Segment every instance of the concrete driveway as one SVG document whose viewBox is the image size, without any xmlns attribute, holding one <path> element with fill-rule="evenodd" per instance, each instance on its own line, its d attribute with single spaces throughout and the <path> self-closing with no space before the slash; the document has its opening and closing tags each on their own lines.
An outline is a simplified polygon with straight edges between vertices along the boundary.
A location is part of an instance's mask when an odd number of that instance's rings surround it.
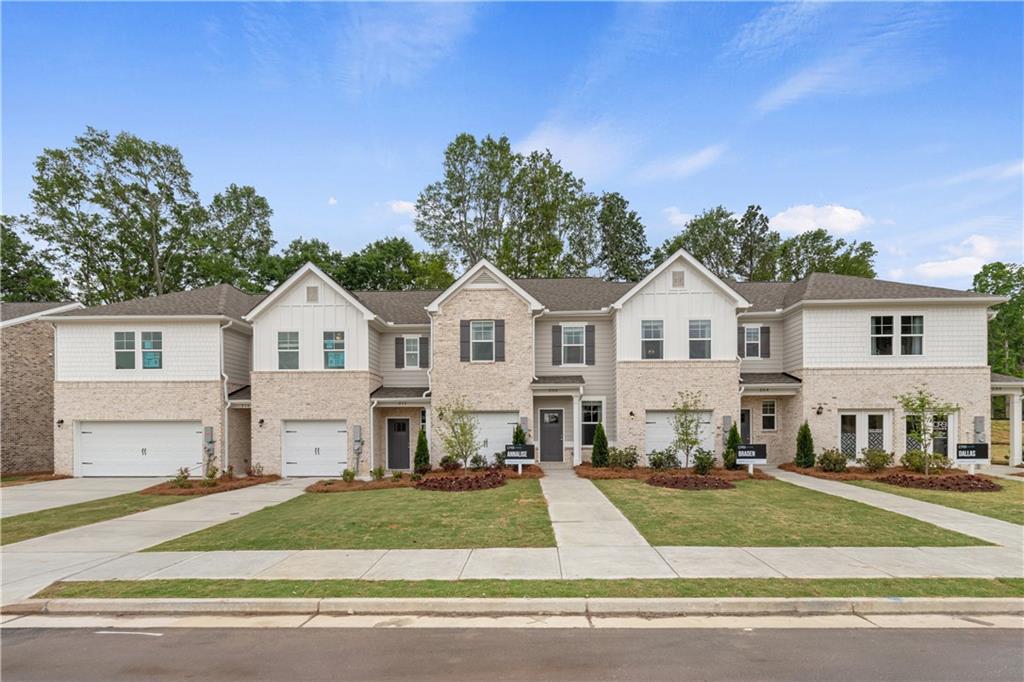
<svg viewBox="0 0 1024 682">
<path fill-rule="evenodd" d="M 0 488 L 0 517 L 7 517 L 134 492 L 161 482 L 168 478 L 73 478 Z"/>
</svg>

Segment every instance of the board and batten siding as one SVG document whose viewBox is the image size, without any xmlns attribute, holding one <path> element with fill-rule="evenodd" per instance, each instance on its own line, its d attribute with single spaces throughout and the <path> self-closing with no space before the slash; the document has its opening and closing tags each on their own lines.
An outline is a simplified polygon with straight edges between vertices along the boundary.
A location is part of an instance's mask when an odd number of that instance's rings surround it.
<svg viewBox="0 0 1024 682">
<path fill-rule="evenodd" d="M 396 368 L 395 363 L 395 339 L 407 336 L 414 337 L 429 337 L 429 333 L 425 330 L 420 332 L 386 333 L 381 334 L 381 348 L 378 372 L 382 378 L 383 386 L 394 387 L 428 387 L 428 382 L 427 368 Z"/>
<path fill-rule="evenodd" d="M 798 311 L 785 317 L 783 321 L 783 336 L 781 346 L 782 350 L 783 370 L 787 372 L 799 371 L 803 366 L 803 311 Z"/>
<path fill-rule="evenodd" d="M 771 357 L 742 357 L 741 362 L 741 372 L 782 372 L 784 364 L 783 358 L 784 350 L 784 326 L 781 320 L 745 319 L 740 318 L 737 326 L 750 327 L 768 327 L 770 331 L 769 352 Z"/>
<path fill-rule="evenodd" d="M 535 335 L 535 366 L 537 376 L 568 375 L 580 375 L 584 377 L 583 399 L 604 398 L 603 421 L 608 439 L 614 442 L 615 434 L 615 326 L 611 318 L 603 317 L 580 319 L 545 315 L 537 320 Z M 594 326 L 594 343 L 595 361 L 593 365 L 553 365 L 552 360 L 552 325 L 581 324 Z M 572 444 L 572 425 L 570 421 L 567 425 L 566 444 Z M 566 413 L 567 423 L 571 415 L 571 401 Z M 539 391 L 534 393 L 539 398 L 545 394 Z"/>
<path fill-rule="evenodd" d="M 164 321 L 143 322 L 126 318 L 125 322 L 56 322 L 55 342 L 55 380 L 60 381 L 176 381 L 220 380 L 221 324 L 217 321 L 174 322 Z M 136 369 L 115 369 L 114 332 L 135 332 Z M 162 333 L 162 369 L 142 369 L 141 336 L 142 331 Z"/>
<path fill-rule="evenodd" d="M 971 367 L 987 365 L 987 312 L 984 306 L 927 305 L 909 306 L 861 306 L 809 308 L 804 310 L 804 331 L 803 366 L 807 368 L 836 367 Z M 894 323 L 894 354 L 890 356 L 872 356 L 870 350 L 870 332 L 871 316 L 892 315 Z M 924 319 L 923 355 L 900 355 L 900 315 L 922 315 Z"/>
<path fill-rule="evenodd" d="M 618 361 L 641 360 L 641 320 L 664 320 L 664 360 L 689 360 L 689 319 L 711 319 L 711 360 L 736 360 L 736 306 L 733 300 L 694 268 L 677 260 L 677 265 L 667 268 L 627 301 L 618 313 L 617 334 Z M 685 282 L 683 289 L 672 288 L 672 272 L 683 269 Z"/>
<path fill-rule="evenodd" d="M 224 372 L 227 377 L 228 384 L 242 386 L 250 383 L 251 352 L 252 344 L 250 335 L 246 333 L 228 327 L 224 332 Z"/>
<path fill-rule="evenodd" d="M 266 310 L 253 321 L 253 367 L 255 371 L 278 371 L 277 332 L 290 331 L 299 332 L 299 371 L 323 371 L 323 332 L 328 331 L 341 331 L 345 333 L 345 370 L 369 370 L 369 328 L 362 312 L 312 272 L 298 281 Z M 319 286 L 319 302 L 306 304 L 306 286 Z"/>
</svg>

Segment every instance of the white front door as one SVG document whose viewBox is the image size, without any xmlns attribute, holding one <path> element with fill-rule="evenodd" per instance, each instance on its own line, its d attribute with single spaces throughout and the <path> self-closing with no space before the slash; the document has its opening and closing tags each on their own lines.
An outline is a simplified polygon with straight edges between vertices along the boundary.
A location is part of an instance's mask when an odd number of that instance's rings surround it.
<svg viewBox="0 0 1024 682">
<path fill-rule="evenodd" d="M 646 414 L 645 443 L 645 455 L 655 450 L 663 450 L 671 446 L 675 440 L 674 419 L 674 410 L 653 411 L 648 410 Z M 699 420 L 698 436 L 700 441 L 698 447 L 711 451 L 714 449 L 714 432 L 712 426 L 712 412 L 708 411 L 696 412 Z"/>
<path fill-rule="evenodd" d="M 284 421 L 283 426 L 283 475 L 293 477 L 340 477 L 347 464 L 347 428 L 345 419 L 334 421 Z"/>
<path fill-rule="evenodd" d="M 892 453 L 892 411 L 880 410 L 861 410 L 859 411 L 840 411 L 839 449 L 846 456 L 860 458 L 862 452 L 866 449 L 884 450 Z"/>
<path fill-rule="evenodd" d="M 177 421 L 119 421 L 115 422 L 78 422 L 76 453 L 78 474 L 85 477 L 106 476 L 171 477 L 181 468 L 188 468 L 192 475 L 203 475 L 203 428 L 201 422 Z"/>
<path fill-rule="evenodd" d="M 512 443 L 512 437 L 514 429 L 519 420 L 518 412 L 478 412 L 471 415 L 477 420 L 479 453 L 485 456 L 489 462 L 493 462 L 495 453 L 504 452 L 505 446 Z"/>
</svg>

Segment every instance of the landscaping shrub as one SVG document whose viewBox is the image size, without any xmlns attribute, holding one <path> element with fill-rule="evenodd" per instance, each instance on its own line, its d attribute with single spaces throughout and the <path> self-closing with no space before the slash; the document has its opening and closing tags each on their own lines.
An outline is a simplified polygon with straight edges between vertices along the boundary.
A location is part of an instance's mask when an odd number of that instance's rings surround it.
<svg viewBox="0 0 1024 682">
<path fill-rule="evenodd" d="M 919 473 L 929 473 L 931 469 L 935 469 L 940 472 L 947 468 L 949 463 L 945 455 L 933 453 L 925 453 L 920 450 L 912 450 L 905 453 L 900 460 L 900 464 L 907 469 Z"/>
<path fill-rule="evenodd" d="M 602 422 L 598 422 L 595 431 L 592 451 L 591 456 L 591 464 L 595 467 L 607 467 L 609 462 L 609 457 L 608 442 Z"/>
<path fill-rule="evenodd" d="M 425 429 L 421 429 L 418 436 L 414 459 L 414 471 L 421 474 L 429 471 L 431 467 L 430 462 L 429 448 Z"/>
<path fill-rule="evenodd" d="M 880 449 L 865 449 L 862 453 L 864 468 L 872 472 L 876 472 L 892 465 L 894 458 L 893 454 Z"/>
<path fill-rule="evenodd" d="M 808 424 L 805 420 L 798 430 L 796 445 L 796 454 L 794 461 L 797 467 L 806 468 L 814 467 L 815 462 L 814 447 L 813 438 Z"/>
<path fill-rule="evenodd" d="M 736 424 L 734 421 L 728 433 L 725 449 L 723 453 L 723 465 L 725 469 L 732 470 L 737 468 L 736 462 L 738 449 L 741 443 L 741 438 Z"/>
<path fill-rule="evenodd" d="M 189 478 L 189 471 L 187 467 L 180 467 L 172 480 L 172 484 L 176 487 L 181 488 L 192 488 Z"/>
<path fill-rule="evenodd" d="M 383 479 L 385 475 L 385 470 L 383 466 L 379 466 L 371 469 L 371 478 L 375 481 L 379 481 Z"/>
<path fill-rule="evenodd" d="M 831 472 L 845 472 L 847 469 L 847 456 L 836 449 L 826 449 L 817 458 L 817 465 L 822 471 Z"/>
<path fill-rule="evenodd" d="M 505 467 L 507 457 L 507 453 L 503 451 L 494 453 L 494 461 L 496 466 L 500 468 Z"/>
<path fill-rule="evenodd" d="M 410 476 L 410 480 L 414 482 L 419 481 L 423 478 L 423 474 L 419 472 L 415 472 Z"/>
<path fill-rule="evenodd" d="M 448 454 L 443 457 L 440 461 L 440 467 L 446 471 L 454 471 L 459 469 L 463 466 L 459 459 L 452 455 Z"/>
<path fill-rule="evenodd" d="M 392 479 L 395 481 L 401 481 L 403 478 L 403 472 L 399 471 L 396 471 L 392 472 Z"/>
<path fill-rule="evenodd" d="M 478 453 L 472 456 L 470 460 L 470 464 L 471 468 L 475 470 L 479 470 L 487 466 L 487 460 L 482 454 Z"/>
<path fill-rule="evenodd" d="M 217 485 L 217 480 L 218 468 L 212 464 L 207 467 L 204 479 L 201 481 L 201 485 L 205 487 L 213 487 Z"/>
<path fill-rule="evenodd" d="M 648 454 L 648 463 L 651 468 L 658 471 L 669 469 L 678 469 L 681 465 L 679 460 L 675 452 L 668 450 L 657 451 L 657 450 Z"/>
<path fill-rule="evenodd" d="M 608 467 L 632 469 L 636 467 L 639 462 L 639 456 L 635 446 L 629 446 L 625 448 L 619 448 L 615 447 L 609 449 L 608 462 Z"/>
<path fill-rule="evenodd" d="M 350 483 L 355 480 L 356 475 L 354 470 L 346 468 L 342 473 L 342 479 L 346 482 Z"/>
<path fill-rule="evenodd" d="M 715 456 L 713 452 L 698 447 L 693 456 L 694 470 L 703 477 L 711 472 L 714 467 L 715 460 Z"/>
<path fill-rule="evenodd" d="M 904 474 L 891 474 L 877 479 L 877 481 L 902 487 L 910 488 L 940 490 L 960 492 L 998 492 L 1003 488 L 990 479 L 978 476 L 966 475 L 931 476 L 916 476 Z"/>
<path fill-rule="evenodd" d="M 517 423 L 513 431 L 512 444 L 515 445 L 527 445 L 526 434 L 524 430 L 521 425 Z"/>
</svg>

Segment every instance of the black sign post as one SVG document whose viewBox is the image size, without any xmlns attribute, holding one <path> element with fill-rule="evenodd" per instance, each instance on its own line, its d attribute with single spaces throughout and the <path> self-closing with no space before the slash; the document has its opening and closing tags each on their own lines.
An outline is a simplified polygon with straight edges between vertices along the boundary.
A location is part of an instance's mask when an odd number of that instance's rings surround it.
<svg viewBox="0 0 1024 682">
<path fill-rule="evenodd" d="M 736 461 L 737 465 L 741 465 L 746 464 L 748 468 L 748 473 L 752 475 L 754 464 L 767 464 L 767 446 L 764 444 L 740 444 L 737 449 L 737 457 Z"/>
<path fill-rule="evenodd" d="M 989 460 L 989 445 L 986 443 L 958 443 L 956 453 L 956 462 L 959 463 L 963 462 L 968 464 L 969 472 L 972 476 L 975 472 L 975 466 L 979 463 L 987 463 Z"/>
<path fill-rule="evenodd" d="M 505 446 L 505 465 L 517 465 L 519 474 L 522 474 L 522 468 L 524 464 L 533 464 L 535 460 L 535 448 L 534 444 L 516 445 L 509 444 Z"/>
</svg>

